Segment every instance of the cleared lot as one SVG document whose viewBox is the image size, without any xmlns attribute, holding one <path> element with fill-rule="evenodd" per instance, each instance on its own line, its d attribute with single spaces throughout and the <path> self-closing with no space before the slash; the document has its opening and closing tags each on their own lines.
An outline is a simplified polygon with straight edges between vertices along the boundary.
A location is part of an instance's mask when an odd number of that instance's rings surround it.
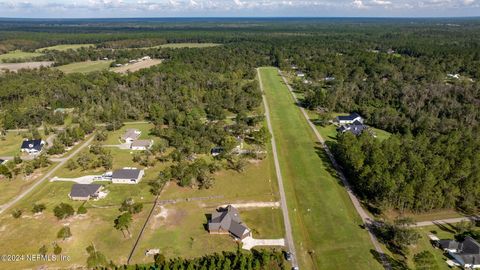
<svg viewBox="0 0 480 270">
<path fill-rule="evenodd" d="M 157 65 L 162 63 L 162 60 L 158 59 L 148 59 L 150 60 L 146 60 L 134 63 L 129 64 L 119 67 L 112 68 L 111 70 L 117 73 L 122 73 L 133 72 L 153 66 Z"/>
<path fill-rule="evenodd" d="M 93 44 L 65 44 L 61 45 L 58 45 L 42 48 L 36 50 L 36 52 L 43 52 L 49 50 L 65 51 L 70 49 L 75 50 L 81 48 L 86 48 L 96 46 Z"/>
<path fill-rule="evenodd" d="M 18 50 L 14 51 L 12 51 L 5 54 L 0 54 L 0 62 L 4 62 L 5 60 L 20 59 L 22 60 L 27 59 L 31 59 L 35 57 L 43 55 L 42 53 L 30 52 L 25 52 Z"/>
<path fill-rule="evenodd" d="M 98 71 L 106 70 L 109 68 L 112 61 L 104 60 L 100 60 L 98 61 L 89 61 L 73 63 L 57 67 L 57 69 L 58 69 L 65 73 L 86 73 Z"/>
</svg>

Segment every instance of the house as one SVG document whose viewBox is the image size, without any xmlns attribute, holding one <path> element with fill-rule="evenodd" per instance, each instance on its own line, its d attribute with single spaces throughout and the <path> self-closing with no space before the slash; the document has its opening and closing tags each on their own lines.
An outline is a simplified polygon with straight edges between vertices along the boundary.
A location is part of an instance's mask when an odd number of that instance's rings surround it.
<svg viewBox="0 0 480 270">
<path fill-rule="evenodd" d="M 136 184 L 141 181 L 142 178 L 144 174 L 144 171 L 139 169 L 125 167 L 127 168 L 120 169 L 113 172 L 111 177 L 112 179 L 112 183 L 123 184 Z"/>
<path fill-rule="evenodd" d="M 0 165 L 6 164 L 5 163 L 9 160 L 6 160 L 0 159 Z"/>
<path fill-rule="evenodd" d="M 440 240 L 440 247 L 450 255 L 459 265 L 465 269 L 469 269 L 480 268 L 480 244 L 475 240 L 471 237 L 467 236 L 461 243 L 455 240 Z"/>
<path fill-rule="evenodd" d="M 351 113 L 350 115 L 344 116 L 337 116 L 336 118 L 336 122 L 342 125 L 347 124 L 351 124 L 356 121 L 357 121 L 363 124 L 364 120 L 359 114 L 355 113 Z"/>
<path fill-rule="evenodd" d="M 337 131 L 341 133 L 350 132 L 353 134 L 357 136 L 361 134 L 362 132 L 368 128 L 368 127 L 361 122 L 357 120 L 356 120 L 351 124 L 349 124 L 343 125 L 338 128 L 337 127 Z"/>
<path fill-rule="evenodd" d="M 123 136 L 121 137 L 122 139 L 123 140 L 128 143 L 133 143 L 133 141 L 137 140 L 140 136 L 141 135 L 141 131 L 137 129 L 127 129 L 127 130 Z"/>
<path fill-rule="evenodd" d="M 336 78 L 332 76 L 328 76 L 324 78 L 324 81 L 329 82 L 334 81 Z"/>
<path fill-rule="evenodd" d="M 210 234 L 230 234 L 237 239 L 243 239 L 247 237 L 252 236 L 251 230 L 243 223 L 240 217 L 237 209 L 231 205 L 229 205 L 225 208 L 219 208 L 216 212 L 212 214 L 211 218 L 208 223 L 208 229 Z"/>
<path fill-rule="evenodd" d="M 21 151 L 24 152 L 31 154 L 36 154 L 41 152 L 44 144 L 46 143 L 42 140 L 38 139 L 36 140 L 24 140 L 22 143 L 21 147 Z"/>
<path fill-rule="evenodd" d="M 99 192 L 101 191 L 102 187 L 101 185 L 97 184 L 74 184 L 71 189 L 69 196 L 72 200 L 79 200 L 86 201 L 92 199 L 98 198 L 99 196 Z"/>
<path fill-rule="evenodd" d="M 297 77 L 305 77 L 305 74 L 303 72 L 299 71 L 297 71 L 296 74 Z"/>
<path fill-rule="evenodd" d="M 151 57 L 149 56 L 145 56 L 141 58 L 142 61 L 151 60 Z"/>
<path fill-rule="evenodd" d="M 223 147 L 220 147 L 218 146 L 211 149 L 211 154 L 214 158 L 215 157 L 219 155 L 224 151 Z"/>
<path fill-rule="evenodd" d="M 449 73 L 448 72 L 447 77 L 453 79 L 458 79 L 456 80 L 460 79 L 460 74 L 453 74 Z"/>
<path fill-rule="evenodd" d="M 134 140 L 131 145 L 131 149 L 134 150 L 147 150 L 151 148 L 153 144 L 153 140 Z"/>
<path fill-rule="evenodd" d="M 392 49 L 388 49 L 387 52 L 387 54 L 394 54 L 395 52 L 396 51 Z"/>
</svg>

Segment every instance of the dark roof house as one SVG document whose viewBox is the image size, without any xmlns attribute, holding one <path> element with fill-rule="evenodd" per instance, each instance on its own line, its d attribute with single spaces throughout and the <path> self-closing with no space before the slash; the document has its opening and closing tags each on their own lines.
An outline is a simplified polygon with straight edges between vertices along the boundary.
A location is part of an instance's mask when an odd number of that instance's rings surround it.
<svg viewBox="0 0 480 270">
<path fill-rule="evenodd" d="M 213 213 L 211 219 L 208 223 L 208 229 L 210 233 L 215 234 L 227 234 L 229 233 L 236 238 L 241 239 L 251 236 L 251 232 L 249 228 L 243 223 L 236 208 L 230 205 L 225 208 L 220 209 Z"/>
<path fill-rule="evenodd" d="M 462 267 L 467 268 L 480 268 L 480 245 L 474 238 L 467 236 L 464 241 L 460 242 L 453 240 L 440 240 L 440 247 L 449 253 L 449 255 L 453 257 Z"/>
<path fill-rule="evenodd" d="M 356 120 L 351 124 L 349 124 L 343 125 L 338 128 L 337 127 L 337 131 L 341 133 L 350 132 L 355 135 L 358 136 L 365 130 L 368 128 L 368 127 L 361 122 L 357 120 Z"/>
<path fill-rule="evenodd" d="M 30 153 L 36 153 L 41 151 L 45 142 L 39 139 L 35 139 L 37 140 L 24 140 L 22 143 L 21 147 L 21 151 L 22 151 Z"/>
<path fill-rule="evenodd" d="M 72 187 L 69 197 L 74 200 L 89 200 L 89 199 L 98 197 L 98 193 L 100 190 L 102 186 L 98 184 L 74 184 Z"/>
<path fill-rule="evenodd" d="M 144 171 L 139 169 L 133 168 L 125 168 L 114 171 L 112 174 L 112 183 L 136 184 L 140 181 L 143 176 L 144 172 Z"/>
<path fill-rule="evenodd" d="M 351 113 L 350 115 L 342 116 L 337 116 L 336 121 L 342 124 L 348 123 L 352 123 L 356 121 L 363 123 L 363 118 L 357 113 Z"/>
</svg>

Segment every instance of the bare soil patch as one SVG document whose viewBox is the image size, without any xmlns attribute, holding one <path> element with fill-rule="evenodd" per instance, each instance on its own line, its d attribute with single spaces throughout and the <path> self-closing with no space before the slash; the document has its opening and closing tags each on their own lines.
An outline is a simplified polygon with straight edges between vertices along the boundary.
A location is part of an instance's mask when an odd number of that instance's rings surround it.
<svg viewBox="0 0 480 270">
<path fill-rule="evenodd" d="M 0 63 L 0 72 L 2 72 L 5 70 L 16 72 L 21 69 L 33 69 L 43 67 L 48 67 L 52 66 L 54 62 L 48 61 L 44 61 L 42 62 L 34 62 L 14 63 Z"/>
<path fill-rule="evenodd" d="M 116 72 L 117 73 L 121 73 L 134 72 L 143 69 L 148 68 L 152 66 L 157 65 L 162 63 L 162 60 L 158 59 L 148 59 L 150 60 L 146 60 L 134 63 L 130 63 L 120 67 L 113 68 L 112 71 Z"/>
</svg>

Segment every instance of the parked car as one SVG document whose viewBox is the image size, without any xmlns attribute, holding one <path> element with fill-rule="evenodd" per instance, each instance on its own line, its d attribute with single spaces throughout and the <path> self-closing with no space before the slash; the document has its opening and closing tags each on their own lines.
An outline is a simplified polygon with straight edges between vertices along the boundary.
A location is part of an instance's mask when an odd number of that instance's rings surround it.
<svg viewBox="0 0 480 270">
<path fill-rule="evenodd" d="M 292 253 L 290 252 L 286 252 L 285 254 L 285 258 L 287 261 L 291 261 L 292 259 Z"/>
</svg>

